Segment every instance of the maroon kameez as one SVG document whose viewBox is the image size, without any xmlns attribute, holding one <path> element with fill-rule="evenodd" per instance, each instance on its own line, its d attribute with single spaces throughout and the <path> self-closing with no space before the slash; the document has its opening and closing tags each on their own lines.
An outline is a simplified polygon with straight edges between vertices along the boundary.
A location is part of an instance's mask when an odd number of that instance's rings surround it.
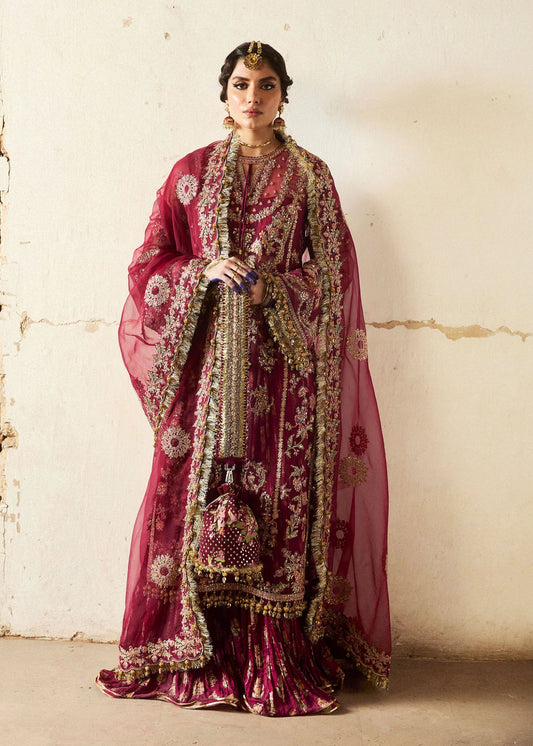
<svg viewBox="0 0 533 746">
<path fill-rule="evenodd" d="M 370 377 L 354 247 L 329 170 L 323 162 L 288 139 L 272 154 L 252 160 L 238 157 L 238 143 L 230 137 L 180 159 L 159 192 L 143 244 L 136 252 L 129 270 L 130 288 L 119 331 L 124 360 L 156 436 L 152 474 L 133 532 L 119 664 L 113 671 L 102 671 L 96 681 L 111 696 L 152 697 L 196 707 L 226 702 L 265 715 L 293 715 L 333 709 L 337 704 L 331 690 L 343 677 L 330 651 L 352 661 L 374 684 L 386 688 L 390 661 L 390 631 L 386 575 L 387 481 L 380 423 Z M 254 306 L 222 284 L 209 283 L 203 271 L 212 260 L 235 254 L 270 279 L 274 304 L 268 308 Z M 245 558 L 259 545 L 260 572 L 243 566 L 224 571 L 199 556 L 198 549 L 205 537 L 208 513 L 212 525 L 237 527 Z M 246 506 L 248 519 L 216 507 L 226 463 L 234 463 L 239 504 Z"/>
</svg>

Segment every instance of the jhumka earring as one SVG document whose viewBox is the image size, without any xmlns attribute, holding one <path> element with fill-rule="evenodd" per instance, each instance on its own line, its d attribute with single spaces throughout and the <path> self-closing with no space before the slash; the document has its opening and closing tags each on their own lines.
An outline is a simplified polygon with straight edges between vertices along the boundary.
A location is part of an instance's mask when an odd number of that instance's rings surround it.
<svg viewBox="0 0 533 746">
<path fill-rule="evenodd" d="M 225 109 L 227 113 L 227 114 L 223 121 L 223 125 L 226 129 L 230 130 L 235 128 L 235 121 L 232 116 L 231 118 L 229 107 L 227 103 L 225 105 Z"/>
<path fill-rule="evenodd" d="M 281 103 L 279 108 L 278 115 L 273 123 L 273 128 L 274 132 L 279 133 L 283 135 L 285 131 L 286 124 L 284 120 L 281 116 L 283 112 L 285 104 Z"/>
</svg>

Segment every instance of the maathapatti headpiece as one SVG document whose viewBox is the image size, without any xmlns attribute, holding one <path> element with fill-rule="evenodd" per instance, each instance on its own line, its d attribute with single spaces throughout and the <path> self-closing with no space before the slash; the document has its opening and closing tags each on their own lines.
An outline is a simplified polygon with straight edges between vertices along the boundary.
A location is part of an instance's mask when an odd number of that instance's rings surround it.
<svg viewBox="0 0 533 746">
<path fill-rule="evenodd" d="M 260 41 L 252 41 L 249 46 L 248 50 L 248 54 L 244 58 L 244 65 L 249 69 L 255 70 L 261 67 L 263 63 L 262 52 L 262 46 Z M 254 45 L 258 46 L 257 47 L 257 51 L 253 52 Z"/>
</svg>

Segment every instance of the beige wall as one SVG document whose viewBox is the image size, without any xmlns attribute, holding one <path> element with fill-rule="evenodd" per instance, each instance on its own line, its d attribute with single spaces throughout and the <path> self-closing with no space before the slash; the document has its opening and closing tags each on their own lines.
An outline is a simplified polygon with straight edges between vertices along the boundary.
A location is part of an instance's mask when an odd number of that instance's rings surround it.
<svg viewBox="0 0 533 746">
<path fill-rule="evenodd" d="M 381 410 L 390 468 L 391 508 L 389 571 L 395 643 L 397 651 L 443 655 L 516 656 L 533 654 L 532 308 L 533 160 L 533 6 L 529 0 L 456 1 L 410 0 L 245 3 L 234 0 L 186 3 L 92 0 L 86 3 L 10 0 L 5 3 L 1 45 L 5 157 L 0 169 L 3 191 L 2 229 L 5 505 L 0 543 L 0 625 L 11 634 L 117 639 L 122 615 L 129 536 L 150 468 L 151 436 L 122 365 L 116 342 L 117 323 L 126 291 L 126 267 L 143 234 L 155 191 L 178 157 L 223 135 L 216 74 L 226 53 L 239 42 L 260 36 L 284 52 L 295 83 L 285 115 L 292 135 L 331 165 L 358 247 L 373 373 Z"/>
</svg>

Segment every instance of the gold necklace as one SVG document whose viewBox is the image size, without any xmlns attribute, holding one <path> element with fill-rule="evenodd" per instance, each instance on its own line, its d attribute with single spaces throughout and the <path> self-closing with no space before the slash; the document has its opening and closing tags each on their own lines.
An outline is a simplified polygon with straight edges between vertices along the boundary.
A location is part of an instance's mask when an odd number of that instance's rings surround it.
<svg viewBox="0 0 533 746">
<path fill-rule="evenodd" d="M 270 140 L 270 139 L 263 143 L 259 144 L 248 144 L 242 141 L 238 137 L 238 141 L 240 145 L 251 149 L 265 147 L 270 144 L 271 144 L 272 140 Z"/>
</svg>

